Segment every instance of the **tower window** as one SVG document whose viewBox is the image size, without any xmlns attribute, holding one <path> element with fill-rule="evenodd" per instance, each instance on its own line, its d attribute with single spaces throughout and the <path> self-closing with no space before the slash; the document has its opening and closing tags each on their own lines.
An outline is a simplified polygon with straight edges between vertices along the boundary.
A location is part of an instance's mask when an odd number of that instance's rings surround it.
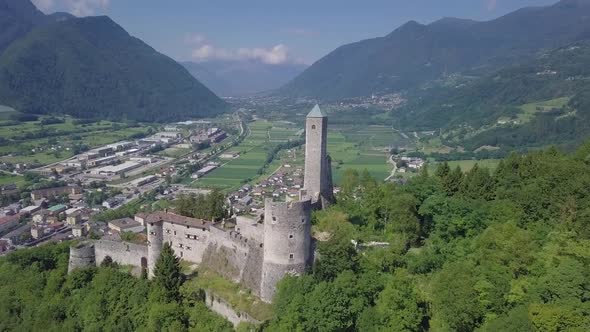
<svg viewBox="0 0 590 332">
<path fill-rule="evenodd" d="M 314 130 L 316 129 L 316 125 L 312 125 L 311 129 Z"/>
<path fill-rule="evenodd" d="M 301 219 L 303 220 L 300 222 L 305 223 L 305 219 Z"/>
<path fill-rule="evenodd" d="M 293 239 L 294 235 L 293 237 L 293 234 L 290 234 L 289 237 L 289 239 Z"/>
<path fill-rule="evenodd" d="M 289 254 L 289 259 L 293 259 L 294 258 L 294 254 L 290 253 L 292 254 Z"/>
</svg>

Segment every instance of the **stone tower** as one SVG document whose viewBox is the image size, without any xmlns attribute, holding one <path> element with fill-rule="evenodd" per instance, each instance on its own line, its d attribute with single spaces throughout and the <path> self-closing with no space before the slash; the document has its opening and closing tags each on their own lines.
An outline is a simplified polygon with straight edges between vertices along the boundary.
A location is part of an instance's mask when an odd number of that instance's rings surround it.
<svg viewBox="0 0 590 332">
<path fill-rule="evenodd" d="M 306 121 L 306 148 L 305 159 L 304 192 L 303 197 L 307 196 L 311 198 L 313 203 L 316 207 L 321 208 L 333 202 L 333 187 L 331 175 L 331 162 L 327 152 L 327 135 L 328 119 L 327 114 L 316 105 L 307 116 Z"/>
<path fill-rule="evenodd" d="M 154 275 L 154 270 L 156 263 L 159 258 L 161 254 L 163 243 L 163 221 L 160 219 L 156 219 L 147 221 L 148 253 L 148 275 L 151 279 Z"/>
<path fill-rule="evenodd" d="M 275 202 L 271 199 L 266 199 L 265 204 L 264 227 L 264 242 L 262 272 L 260 288 L 260 296 L 263 301 L 271 302 L 276 289 L 276 284 L 287 274 L 299 275 L 304 273 L 313 260 L 311 246 L 311 200 L 288 202 Z"/>
<path fill-rule="evenodd" d="M 74 245 L 70 247 L 70 252 L 68 268 L 68 273 L 70 273 L 74 270 L 78 269 L 82 269 L 96 266 L 96 260 L 95 247 L 93 243 L 89 242 L 82 242 Z"/>
</svg>

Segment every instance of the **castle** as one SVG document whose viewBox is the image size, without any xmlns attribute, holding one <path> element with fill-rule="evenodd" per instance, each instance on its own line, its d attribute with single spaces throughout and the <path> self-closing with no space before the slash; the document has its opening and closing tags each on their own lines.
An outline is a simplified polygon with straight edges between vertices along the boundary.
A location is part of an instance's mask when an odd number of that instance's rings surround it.
<svg viewBox="0 0 590 332">
<path fill-rule="evenodd" d="M 314 246 L 311 234 L 311 213 L 313 209 L 321 209 L 333 202 L 333 189 L 330 158 L 327 154 L 327 137 L 328 119 L 326 114 L 316 105 L 306 118 L 306 140 L 304 186 L 300 193 L 299 201 L 277 202 L 266 198 L 264 213 L 258 220 L 241 216 L 235 217 L 235 228 L 226 229 L 223 224 L 186 217 L 167 212 L 157 212 L 146 216 L 142 221 L 147 227 L 148 245 L 102 240 L 80 243 L 70 248 L 69 271 L 100 264 L 107 256 L 119 264 L 135 266 L 147 270 L 149 277 L 153 276 L 155 264 L 159 257 L 164 243 L 170 243 L 176 255 L 189 262 L 206 266 L 227 278 L 250 289 L 265 302 L 271 302 L 278 282 L 287 274 L 299 275 L 312 265 L 314 257 Z"/>
</svg>

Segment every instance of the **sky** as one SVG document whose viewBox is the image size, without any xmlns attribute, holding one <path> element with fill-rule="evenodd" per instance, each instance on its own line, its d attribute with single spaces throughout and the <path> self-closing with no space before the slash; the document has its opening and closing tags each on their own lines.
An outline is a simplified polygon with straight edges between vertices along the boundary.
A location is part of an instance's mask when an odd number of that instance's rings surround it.
<svg viewBox="0 0 590 332">
<path fill-rule="evenodd" d="M 257 60 L 268 64 L 299 63 L 311 64 L 341 45 L 369 38 L 384 36 L 411 19 L 426 24 L 444 17 L 455 17 L 479 20 L 490 20 L 522 7 L 550 5 L 558 0 L 32 0 L 43 12 L 67 11 L 77 16 L 108 15 L 132 35 L 141 39 L 157 50 L 179 61 L 240 60 Z"/>
</svg>

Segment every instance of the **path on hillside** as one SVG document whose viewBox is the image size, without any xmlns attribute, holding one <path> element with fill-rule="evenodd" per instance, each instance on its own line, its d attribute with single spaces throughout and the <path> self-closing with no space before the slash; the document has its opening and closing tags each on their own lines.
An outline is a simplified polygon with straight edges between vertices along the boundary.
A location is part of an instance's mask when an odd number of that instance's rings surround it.
<svg viewBox="0 0 590 332">
<path fill-rule="evenodd" d="M 388 181 L 395 176 L 397 169 L 397 165 L 395 161 L 393 159 L 393 155 L 389 157 L 388 163 L 391 163 L 393 166 L 393 170 L 392 170 L 390 175 L 383 181 L 387 182 Z"/>
</svg>

